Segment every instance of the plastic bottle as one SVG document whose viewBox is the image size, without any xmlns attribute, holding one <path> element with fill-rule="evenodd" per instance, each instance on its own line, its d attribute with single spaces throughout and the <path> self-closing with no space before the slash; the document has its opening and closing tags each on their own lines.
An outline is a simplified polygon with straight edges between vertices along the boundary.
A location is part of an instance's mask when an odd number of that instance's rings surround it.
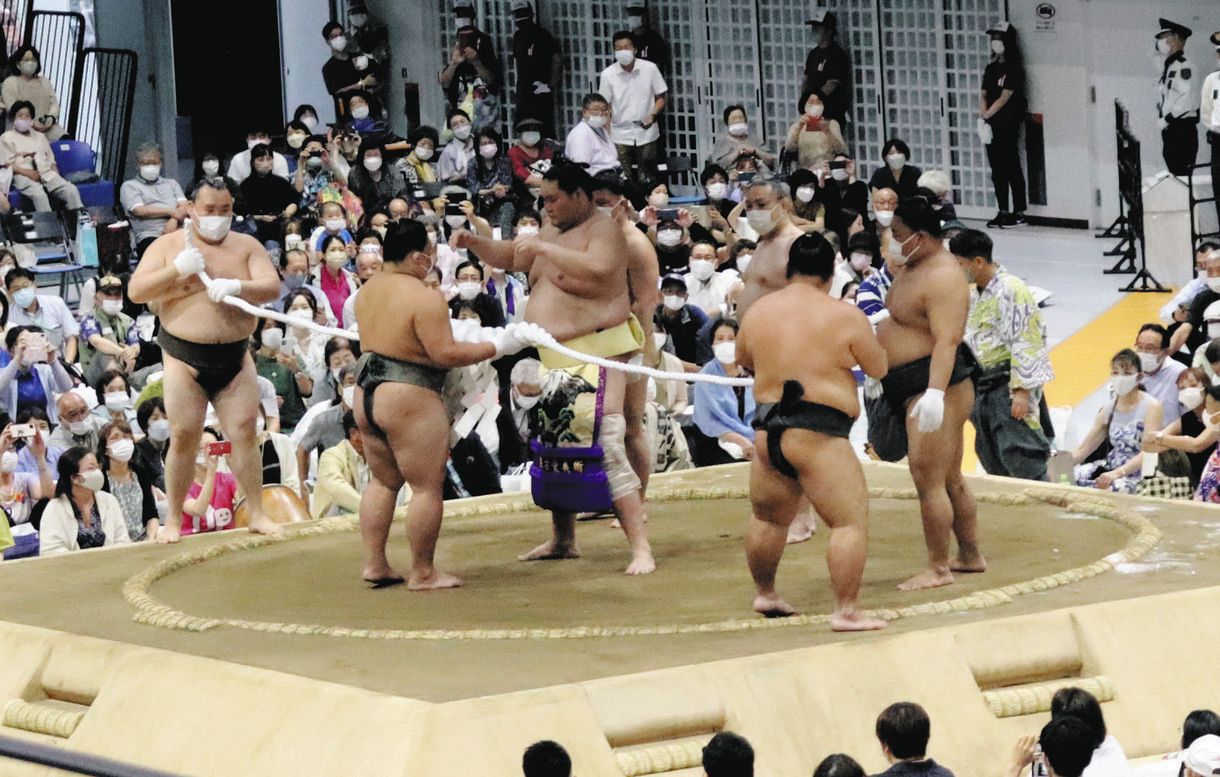
<svg viewBox="0 0 1220 777">
<path fill-rule="evenodd" d="M 79 216 L 77 235 L 77 261 L 84 267 L 99 267 L 99 262 L 98 244 L 95 224 L 87 210 L 82 209 Z"/>
</svg>

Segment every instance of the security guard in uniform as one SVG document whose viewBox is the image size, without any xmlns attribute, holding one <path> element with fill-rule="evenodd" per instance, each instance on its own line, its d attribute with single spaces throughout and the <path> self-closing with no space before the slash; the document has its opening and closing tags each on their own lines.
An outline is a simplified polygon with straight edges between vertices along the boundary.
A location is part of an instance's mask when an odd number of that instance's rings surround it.
<svg viewBox="0 0 1220 777">
<path fill-rule="evenodd" d="M 1207 131 L 1207 140 L 1211 147 L 1211 174 L 1213 185 L 1213 195 L 1216 199 L 1215 206 L 1220 220 L 1220 69 L 1208 75 L 1204 80 L 1201 95 L 1201 119 Z M 1210 41 L 1216 49 L 1217 55 L 1220 56 L 1220 32 L 1215 32 L 1210 37 Z"/>
<path fill-rule="evenodd" d="M 1199 121 L 1200 97 L 1192 79 L 1194 72 L 1184 55 L 1184 44 L 1192 33 L 1191 29 L 1163 18 L 1159 20 L 1160 29 L 1156 36 L 1157 51 L 1165 57 L 1164 70 L 1159 82 L 1158 124 L 1162 132 L 1163 156 L 1170 174 L 1187 175 L 1194 164 L 1198 150 L 1197 125 Z"/>
<path fill-rule="evenodd" d="M 837 43 L 837 19 L 832 11 L 818 10 L 806 22 L 812 29 L 817 39 L 817 44 L 807 55 L 801 92 L 805 94 L 818 89 L 825 97 L 824 118 L 837 120 L 842 128 L 846 118 L 852 68 L 850 57 Z"/>
</svg>

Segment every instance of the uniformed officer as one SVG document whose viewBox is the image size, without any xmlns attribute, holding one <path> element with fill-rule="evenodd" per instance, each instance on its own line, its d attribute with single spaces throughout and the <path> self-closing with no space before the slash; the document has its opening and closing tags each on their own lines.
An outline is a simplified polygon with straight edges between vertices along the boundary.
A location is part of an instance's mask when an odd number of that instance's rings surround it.
<svg viewBox="0 0 1220 777">
<path fill-rule="evenodd" d="M 670 48 L 661 35 L 651 28 L 646 0 L 628 0 L 626 8 L 630 28 L 636 43 L 636 56 L 655 64 L 667 80 L 670 76 Z"/>
<path fill-rule="evenodd" d="M 1186 176 L 1195 162 L 1198 150 L 1197 125 L 1199 121 L 1200 95 L 1194 86 L 1194 72 L 1184 55 L 1184 44 L 1193 31 L 1182 25 L 1160 18 L 1160 29 L 1156 36 L 1157 51 L 1165 57 L 1163 73 L 1159 82 L 1158 125 L 1162 132 L 1163 156 L 1170 174 Z"/>
<path fill-rule="evenodd" d="M 981 118 L 986 124 L 990 137 L 986 150 L 999 211 L 987 226 L 1002 228 L 1026 223 L 1025 212 L 1027 204 L 1026 182 L 1019 155 L 1019 134 L 1026 117 L 1025 75 L 1015 29 L 1007 20 L 993 25 L 987 31 L 990 41 L 991 58 L 983 74 L 979 109 Z M 1012 212 L 1008 210 L 1010 189 L 1012 196 Z"/>
<path fill-rule="evenodd" d="M 1216 199 L 1215 206 L 1220 220 L 1220 69 L 1208 75 L 1204 80 L 1201 95 L 1201 119 L 1207 131 L 1207 139 L 1211 147 L 1211 174 L 1213 185 L 1213 195 Z M 1218 56 L 1220 56 L 1220 32 L 1215 32 L 1210 37 L 1210 41 L 1215 48 Z"/>
<path fill-rule="evenodd" d="M 826 96 L 824 118 L 836 120 L 842 127 L 845 121 L 849 98 L 852 64 L 849 55 L 837 44 L 837 16 L 832 11 L 818 10 L 805 22 L 812 28 L 818 44 L 807 54 L 801 93 L 806 94 L 816 89 Z"/>
<path fill-rule="evenodd" d="M 538 119 L 542 123 L 541 134 L 547 138 L 555 138 L 554 117 L 554 100 L 561 81 L 563 64 L 560 49 L 554 37 L 536 22 L 534 10 L 530 0 L 511 0 L 512 12 L 517 29 L 513 37 L 513 54 L 517 75 L 517 92 L 516 113 L 517 119 L 528 118 Z"/>
</svg>

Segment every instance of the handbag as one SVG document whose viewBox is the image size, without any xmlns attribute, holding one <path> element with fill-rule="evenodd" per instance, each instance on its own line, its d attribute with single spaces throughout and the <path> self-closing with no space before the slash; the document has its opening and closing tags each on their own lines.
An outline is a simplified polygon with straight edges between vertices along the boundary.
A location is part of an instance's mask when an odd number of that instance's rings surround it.
<svg viewBox="0 0 1220 777">
<path fill-rule="evenodd" d="M 572 513 L 603 513 L 614 509 L 608 478 L 603 465 L 604 451 L 600 445 L 561 447 L 546 446 L 536 437 L 529 443 L 534 462 L 530 465 L 531 493 L 535 504 L 544 509 Z M 606 377 L 604 368 L 599 368 L 592 439 L 598 441 L 603 411 Z"/>
<path fill-rule="evenodd" d="M 1190 500 L 1194 496 L 1189 477 L 1164 475 L 1158 469 L 1158 473 L 1154 476 L 1143 478 L 1139 483 L 1136 490 L 1137 495 L 1147 497 L 1181 500 Z"/>
</svg>

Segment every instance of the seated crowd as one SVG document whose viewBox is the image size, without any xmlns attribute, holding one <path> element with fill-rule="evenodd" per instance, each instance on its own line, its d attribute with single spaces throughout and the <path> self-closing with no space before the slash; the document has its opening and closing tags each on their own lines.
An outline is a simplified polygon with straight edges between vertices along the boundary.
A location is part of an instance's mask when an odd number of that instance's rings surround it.
<svg viewBox="0 0 1220 777">
<path fill-rule="evenodd" d="M 1194 710 L 1187 715 L 1181 727 L 1180 751 L 1138 766 L 1130 764 L 1121 743 L 1107 731 L 1102 709 L 1096 698 L 1081 688 L 1063 688 L 1053 696 L 1050 721 L 1037 732 L 1021 736 L 1008 756 L 997 754 L 994 772 L 1010 777 L 1201 777 L 1220 773 L 1220 716 L 1209 710 Z M 874 777 L 953 777 L 954 772 L 928 755 L 932 721 L 922 706 L 908 701 L 890 705 L 877 716 L 874 729 L 880 751 L 889 767 Z M 748 739 L 728 731 L 715 734 L 703 749 L 701 766 L 705 777 L 749 777 L 778 774 L 755 770 L 755 752 Z M 523 777 L 573 777 L 572 759 L 560 743 L 544 739 L 527 747 L 522 759 Z M 803 777 L 866 777 L 867 773 L 852 756 L 836 752 L 799 774 Z"/>
</svg>

